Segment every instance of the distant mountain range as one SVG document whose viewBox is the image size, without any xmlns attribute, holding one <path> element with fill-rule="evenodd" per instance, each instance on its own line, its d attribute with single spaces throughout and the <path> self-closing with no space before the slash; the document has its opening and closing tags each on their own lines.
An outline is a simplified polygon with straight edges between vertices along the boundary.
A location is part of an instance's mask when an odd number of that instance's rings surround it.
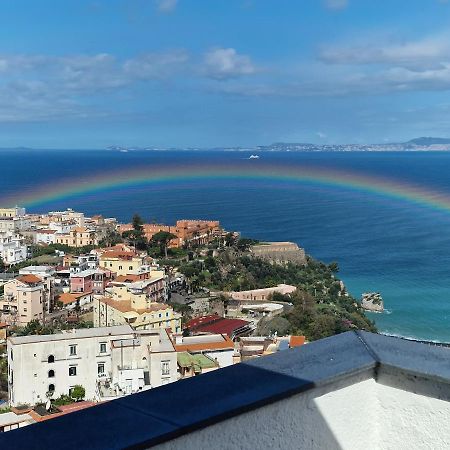
<svg viewBox="0 0 450 450">
<path fill-rule="evenodd" d="M 420 137 L 401 143 L 365 144 L 325 144 L 303 143 L 289 143 L 281 142 L 268 145 L 249 147 L 224 147 L 210 148 L 207 150 L 266 152 L 280 151 L 293 152 L 318 152 L 322 151 L 335 152 L 364 151 L 378 152 L 385 151 L 450 151 L 450 138 L 430 137 Z M 133 147 L 111 146 L 107 150 L 112 150 L 126 152 L 130 151 L 143 150 L 163 151 L 166 150 L 206 150 L 206 148 L 199 148 L 195 147 L 183 148 L 145 147 Z"/>
</svg>

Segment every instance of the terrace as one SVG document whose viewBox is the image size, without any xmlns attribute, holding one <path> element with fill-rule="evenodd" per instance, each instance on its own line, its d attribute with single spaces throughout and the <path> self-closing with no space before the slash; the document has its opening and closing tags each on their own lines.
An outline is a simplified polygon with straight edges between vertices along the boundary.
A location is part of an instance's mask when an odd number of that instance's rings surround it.
<svg viewBox="0 0 450 450">
<path fill-rule="evenodd" d="M 215 449 L 294 448 L 354 449 L 359 448 L 422 448 L 445 449 L 450 445 L 450 349 L 443 347 L 362 332 L 349 332 L 300 347 L 253 360 L 106 403 L 40 424 L 9 432 L 0 437 L 0 444 L 5 448 L 49 448 L 55 445 L 68 449 L 88 448 L 93 449 L 149 448 L 168 449 L 197 449 L 213 445 Z"/>
</svg>

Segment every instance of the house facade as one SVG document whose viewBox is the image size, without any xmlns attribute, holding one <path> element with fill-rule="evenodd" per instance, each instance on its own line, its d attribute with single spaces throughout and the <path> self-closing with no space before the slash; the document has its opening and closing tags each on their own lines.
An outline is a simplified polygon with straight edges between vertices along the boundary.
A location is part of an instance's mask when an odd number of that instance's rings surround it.
<svg viewBox="0 0 450 450">
<path fill-rule="evenodd" d="M 42 320 L 44 312 L 44 283 L 40 278 L 33 275 L 22 275 L 4 284 L 4 292 L 3 297 L 0 297 L 0 308 L 2 321 L 15 325 L 24 326 L 32 320 Z"/>
<path fill-rule="evenodd" d="M 74 386 L 80 385 L 85 388 L 87 400 L 101 401 L 156 387 L 175 381 L 177 377 L 176 353 L 165 331 L 139 334 L 133 331 L 129 324 L 115 327 L 80 329 L 51 335 L 10 337 L 7 342 L 8 364 L 9 401 L 12 406 L 23 404 L 33 405 L 61 395 L 68 395 Z"/>
</svg>

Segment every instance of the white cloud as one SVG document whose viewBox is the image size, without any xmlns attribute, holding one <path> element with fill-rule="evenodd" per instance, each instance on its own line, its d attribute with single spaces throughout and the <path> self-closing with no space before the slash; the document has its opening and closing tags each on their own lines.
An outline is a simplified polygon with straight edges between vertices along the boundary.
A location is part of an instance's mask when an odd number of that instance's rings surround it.
<svg viewBox="0 0 450 450">
<path fill-rule="evenodd" d="M 233 48 L 218 48 L 209 51 L 205 55 L 203 63 L 203 70 L 206 76 L 216 79 L 222 80 L 239 77 L 240 76 L 254 74 L 257 70 L 250 57 L 245 55 L 241 55 Z"/>
<path fill-rule="evenodd" d="M 176 9 L 178 1 L 176 0 L 157 0 L 157 7 L 159 12 L 166 13 L 171 13 Z"/>
<path fill-rule="evenodd" d="M 184 65 L 189 61 L 189 54 L 184 50 L 175 50 L 170 52 L 160 53 L 148 53 L 126 61 L 123 66 L 125 73 L 142 79 L 151 78 L 163 78 L 175 73 Z"/>
<path fill-rule="evenodd" d="M 325 62 L 335 64 L 382 64 L 395 65 L 413 68 L 417 70 L 424 68 L 428 69 L 431 65 L 438 66 L 444 61 L 450 60 L 450 42 L 447 35 L 438 37 L 426 38 L 417 41 L 403 42 L 379 43 L 376 44 L 370 43 L 360 46 L 345 46 L 324 48 L 320 54 L 320 59 Z"/>
<path fill-rule="evenodd" d="M 348 6 L 349 2 L 348 0 L 324 0 L 324 5 L 325 3 L 326 8 L 333 10 L 340 10 L 344 9 Z"/>
<path fill-rule="evenodd" d="M 120 60 L 109 54 L 52 56 L 34 55 L 0 55 L 0 121 L 19 121 L 42 120 L 46 118 L 83 117 L 87 115 L 103 115 L 102 111 L 96 109 L 96 101 L 108 95 L 118 95 L 122 90 L 139 82 L 155 83 L 178 75 L 181 66 L 189 61 L 189 55 L 182 50 L 157 53 L 149 53 L 124 60 Z"/>
</svg>

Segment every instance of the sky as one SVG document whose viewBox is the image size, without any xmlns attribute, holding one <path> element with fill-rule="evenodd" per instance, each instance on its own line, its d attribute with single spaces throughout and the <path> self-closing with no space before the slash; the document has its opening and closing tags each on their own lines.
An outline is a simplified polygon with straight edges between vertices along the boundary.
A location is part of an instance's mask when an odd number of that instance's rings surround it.
<svg viewBox="0 0 450 450">
<path fill-rule="evenodd" d="M 275 142 L 354 143 L 402 142 L 419 136 L 450 137 L 450 1 L 441 0 L 86 0 L 1 0 L 0 5 L 0 147 L 24 146 L 46 148 L 104 148 L 108 146 L 208 147 L 265 145 Z"/>
</svg>

